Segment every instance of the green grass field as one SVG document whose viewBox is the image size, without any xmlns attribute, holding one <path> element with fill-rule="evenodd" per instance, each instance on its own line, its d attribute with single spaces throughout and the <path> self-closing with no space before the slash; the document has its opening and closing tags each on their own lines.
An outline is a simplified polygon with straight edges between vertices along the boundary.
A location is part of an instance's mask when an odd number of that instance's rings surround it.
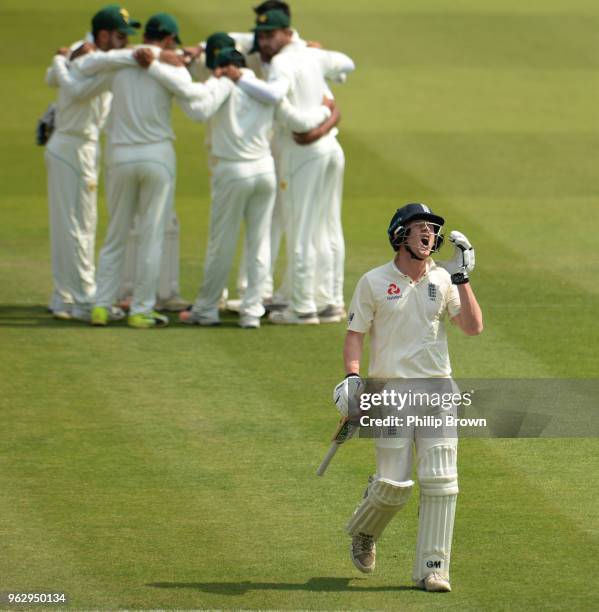
<svg viewBox="0 0 599 612">
<path fill-rule="evenodd" d="M 54 96 L 42 79 L 55 49 L 80 38 L 101 2 L 3 0 L 0 9 L 0 70 L 5 90 L 0 142 L 0 591 L 48 589 L 67 592 L 73 608 L 150 608 L 368 610 L 597 610 L 594 564 L 598 553 L 599 456 L 597 439 L 462 440 L 460 450 L 460 486 L 452 565 L 453 594 L 437 595 L 413 590 L 410 579 L 417 525 L 417 493 L 380 541 L 376 574 L 365 578 L 351 566 L 344 527 L 375 464 L 371 444 L 357 439 L 342 448 L 324 479 L 313 476 L 336 420 L 330 390 L 342 375 L 342 324 L 300 329 L 265 325 L 258 333 L 239 330 L 233 317 L 220 329 L 171 328 L 161 331 L 136 331 L 119 324 L 100 330 L 81 324 L 54 321 L 44 310 L 51 288 L 43 149 L 34 146 L 34 122 Z M 485 313 L 485 334 L 471 339 L 449 330 L 454 374 L 474 378 L 594 378 L 599 370 L 598 197 L 599 6 L 592 0 L 453 0 L 400 3 L 395 0 L 295 0 L 295 24 L 303 35 L 353 56 L 358 68 L 346 85 L 334 89 L 343 113 L 340 138 L 347 157 L 344 209 L 347 248 L 346 299 L 362 273 L 391 257 L 384 231 L 395 208 L 410 200 L 425 201 L 471 238 L 478 252 L 473 284 Z M 176 204 L 182 227 L 181 283 L 185 297 L 194 298 L 199 283 L 207 235 L 209 196 L 202 128 L 175 113 L 179 173 Z M 217 30 L 241 31 L 252 27 L 249 0 L 219 2 L 134 0 L 125 5 L 140 20 L 161 9 L 179 17 L 184 42 L 192 43 Z M 105 210 L 101 196 L 99 245 L 104 234 Z"/>
</svg>

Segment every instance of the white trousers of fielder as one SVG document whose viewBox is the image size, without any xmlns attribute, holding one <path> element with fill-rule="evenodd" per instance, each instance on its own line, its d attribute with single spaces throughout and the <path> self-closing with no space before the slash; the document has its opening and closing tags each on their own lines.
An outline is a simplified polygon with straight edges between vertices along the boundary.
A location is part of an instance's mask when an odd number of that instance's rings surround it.
<svg viewBox="0 0 599 612">
<path fill-rule="evenodd" d="M 192 311 L 210 319 L 217 319 L 219 302 L 228 278 L 239 239 L 241 223 L 245 221 L 245 249 L 248 281 L 240 307 L 240 314 L 261 317 L 264 313 L 262 299 L 270 265 L 270 223 L 275 194 L 275 175 L 273 158 L 269 156 L 255 161 L 236 161 L 218 160 L 213 169 L 211 181 L 212 198 L 209 237 L 204 270 L 204 275 L 199 294 Z"/>
<path fill-rule="evenodd" d="M 129 314 L 150 313 L 154 310 L 160 271 L 160 266 L 166 221 L 170 213 L 176 177 L 176 162 L 174 149 L 171 141 L 140 145 L 116 145 L 107 153 L 106 174 L 106 194 L 109 217 L 108 231 L 100 256 L 98 267 L 96 305 L 110 307 L 117 297 L 123 274 L 125 253 L 129 236 L 136 214 L 138 219 L 139 238 L 137 251 L 133 297 Z"/>
<path fill-rule="evenodd" d="M 343 305 L 343 293 L 344 246 L 341 225 L 341 205 L 344 158 L 342 150 L 334 135 L 327 135 L 312 145 L 302 146 L 288 143 L 282 152 L 280 181 L 287 227 L 287 278 L 289 285 L 291 308 L 299 314 L 313 313 L 330 305 Z"/>
<path fill-rule="evenodd" d="M 67 308 L 72 304 L 74 308 L 89 311 L 95 295 L 94 264 L 94 252 L 97 217 L 97 195 L 99 152 L 99 143 L 55 132 L 46 146 L 45 155 L 48 177 L 48 189 L 52 268 L 54 291 L 50 306 L 55 311 Z"/>
<path fill-rule="evenodd" d="M 171 212 L 166 224 L 161 261 L 157 300 L 164 301 L 179 295 L 180 228 L 177 215 L 173 205 L 170 205 Z M 127 245 L 122 283 L 117 296 L 120 301 L 132 295 L 135 282 L 135 271 L 137 263 L 137 254 L 139 239 L 138 221 L 136 217 L 134 227 L 130 233 Z"/>
</svg>

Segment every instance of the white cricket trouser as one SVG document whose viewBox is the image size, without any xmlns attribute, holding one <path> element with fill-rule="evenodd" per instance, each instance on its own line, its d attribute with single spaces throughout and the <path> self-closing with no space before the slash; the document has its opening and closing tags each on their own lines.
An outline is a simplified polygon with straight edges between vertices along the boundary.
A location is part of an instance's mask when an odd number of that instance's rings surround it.
<svg viewBox="0 0 599 612">
<path fill-rule="evenodd" d="M 206 256 L 203 280 L 198 297 L 193 307 L 194 311 L 208 318 L 217 318 L 219 301 L 227 281 L 238 242 L 241 222 L 245 220 L 248 284 L 241 303 L 240 314 L 261 317 L 265 312 L 262 303 L 262 297 L 270 263 L 270 223 L 275 194 L 276 181 L 273 158 L 269 156 L 255 161 L 235 161 L 219 160 L 213 168 L 211 183 L 212 196 L 209 239 Z"/>
<path fill-rule="evenodd" d="M 69 303 L 88 311 L 93 302 L 95 293 L 94 266 L 94 250 L 97 216 L 97 193 L 99 158 L 99 147 L 97 142 L 54 132 L 46 147 L 45 156 L 48 174 L 48 187 L 52 266 L 54 289 L 51 307 L 57 311 Z"/>
<path fill-rule="evenodd" d="M 164 239 L 157 296 L 158 300 L 167 300 L 174 296 L 178 296 L 180 292 L 179 285 L 179 277 L 180 229 L 176 211 L 171 206 L 171 212 L 167 220 Z M 119 300 L 124 299 L 132 295 L 135 281 L 135 272 L 137 261 L 137 253 L 139 238 L 138 223 L 137 216 L 134 221 L 134 226 L 129 235 L 125 255 L 125 261 L 122 282 L 117 296 Z"/>
<path fill-rule="evenodd" d="M 281 186 L 287 224 L 288 267 L 287 274 L 290 287 L 290 305 L 297 313 L 308 314 L 343 301 L 343 264 L 344 252 L 340 218 L 341 194 L 344 160 L 342 149 L 333 135 L 327 135 L 312 145 L 303 146 L 287 143 L 282 151 L 281 166 Z"/>
<path fill-rule="evenodd" d="M 139 237 L 134 278 L 135 282 L 130 314 L 151 313 L 155 304 L 166 221 L 170 212 L 175 185 L 176 169 L 175 153 L 171 141 L 139 145 L 120 145 L 112 147 L 107 154 L 106 173 L 106 194 L 109 217 L 108 231 L 100 256 L 98 267 L 96 305 L 110 307 L 116 299 L 120 287 L 128 238 L 134 219 L 137 214 Z"/>
<path fill-rule="evenodd" d="M 450 559 L 458 489 L 457 482 L 457 438 L 442 438 L 416 437 L 416 439 L 405 438 L 398 440 L 395 447 L 381 445 L 379 438 L 376 445 L 377 477 L 390 479 L 399 482 L 412 479 L 414 446 L 417 459 L 417 473 L 420 489 L 419 523 L 413 577 L 414 581 L 419 581 L 435 570 L 449 577 Z"/>
</svg>

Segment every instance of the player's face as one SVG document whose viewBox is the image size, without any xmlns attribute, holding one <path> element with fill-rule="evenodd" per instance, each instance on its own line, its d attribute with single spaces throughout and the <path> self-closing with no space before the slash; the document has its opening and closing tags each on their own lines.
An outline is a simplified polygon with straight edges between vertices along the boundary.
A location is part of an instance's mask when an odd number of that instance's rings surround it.
<svg viewBox="0 0 599 612">
<path fill-rule="evenodd" d="M 109 33 L 110 34 L 109 39 L 109 49 L 121 49 L 125 47 L 128 42 L 128 35 L 115 30 L 114 30 Z"/>
<path fill-rule="evenodd" d="M 257 32 L 257 41 L 261 56 L 264 61 L 270 61 L 284 46 L 290 42 L 291 38 L 291 34 L 289 30 L 283 29 L 277 29 L 275 30 Z"/>
<path fill-rule="evenodd" d="M 418 256 L 424 258 L 428 257 L 431 253 L 434 247 L 436 234 L 439 229 L 437 225 L 426 221 L 413 221 L 408 226 L 409 232 L 407 240 L 407 244 L 414 253 Z"/>
</svg>

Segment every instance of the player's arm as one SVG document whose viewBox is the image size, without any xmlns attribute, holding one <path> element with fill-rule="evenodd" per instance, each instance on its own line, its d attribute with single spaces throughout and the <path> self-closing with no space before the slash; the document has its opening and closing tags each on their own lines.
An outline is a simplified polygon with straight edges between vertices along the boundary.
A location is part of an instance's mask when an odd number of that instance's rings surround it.
<svg viewBox="0 0 599 612">
<path fill-rule="evenodd" d="M 132 49 L 119 49 L 106 52 L 100 51 L 88 54 L 77 60 L 74 64 L 84 76 L 92 76 L 101 72 L 118 70 L 118 69 L 138 65 L 134 58 Z"/>
<path fill-rule="evenodd" d="M 70 69 L 66 58 L 62 55 L 56 55 L 53 61 L 52 68 L 56 79 L 60 88 L 68 94 L 71 98 L 82 101 L 96 96 L 109 88 L 109 81 L 104 74 L 93 77 L 87 77 L 82 75 L 76 68 Z"/>
<path fill-rule="evenodd" d="M 279 69 L 275 58 L 272 63 L 268 81 L 262 81 L 247 71 L 242 73 L 240 77 L 236 81 L 237 85 L 246 93 L 253 98 L 262 103 L 275 105 L 279 104 L 285 99 L 291 88 L 291 80 L 284 72 Z"/>
<path fill-rule="evenodd" d="M 178 104 L 189 118 L 197 122 L 207 122 L 221 107 L 226 102 L 235 86 L 233 82 L 225 78 L 217 78 L 211 77 L 204 85 L 207 94 L 205 95 L 191 99 L 177 98 Z"/>
<path fill-rule="evenodd" d="M 355 64 L 351 58 L 344 53 L 319 49 L 315 49 L 313 52 L 319 61 L 324 77 L 329 80 L 339 82 L 344 82 L 348 74 L 355 72 Z"/>
<path fill-rule="evenodd" d="M 330 99 L 326 98 L 321 106 L 311 110 L 303 110 L 295 106 L 286 97 L 277 107 L 275 113 L 276 119 L 281 122 L 294 132 L 301 133 L 307 132 L 319 126 L 330 118 L 334 105 Z"/>
<path fill-rule="evenodd" d="M 440 261 L 436 263 L 447 270 L 451 277 L 452 285 L 448 300 L 447 309 L 452 322 L 460 328 L 467 335 L 477 335 L 483 332 L 483 319 L 482 312 L 469 281 L 469 275 L 475 268 L 475 251 L 468 239 L 462 232 L 452 231 L 449 236 L 449 240 L 454 246 L 454 257 L 449 261 Z"/>
<path fill-rule="evenodd" d="M 365 333 L 348 330 L 345 339 L 343 351 L 343 358 L 346 375 L 353 374 L 359 374 L 360 370 L 360 364 Z"/>
<path fill-rule="evenodd" d="M 457 286 L 460 302 L 460 312 L 451 319 L 453 323 L 457 325 L 465 334 L 473 336 L 482 333 L 483 329 L 483 319 L 482 312 L 471 286 L 469 282 Z"/>
<path fill-rule="evenodd" d="M 341 116 L 340 112 L 336 104 L 333 104 L 330 117 L 320 125 L 304 133 L 294 132 L 293 137 L 297 144 L 304 145 L 310 144 L 318 140 L 324 136 L 339 123 Z"/>
</svg>

